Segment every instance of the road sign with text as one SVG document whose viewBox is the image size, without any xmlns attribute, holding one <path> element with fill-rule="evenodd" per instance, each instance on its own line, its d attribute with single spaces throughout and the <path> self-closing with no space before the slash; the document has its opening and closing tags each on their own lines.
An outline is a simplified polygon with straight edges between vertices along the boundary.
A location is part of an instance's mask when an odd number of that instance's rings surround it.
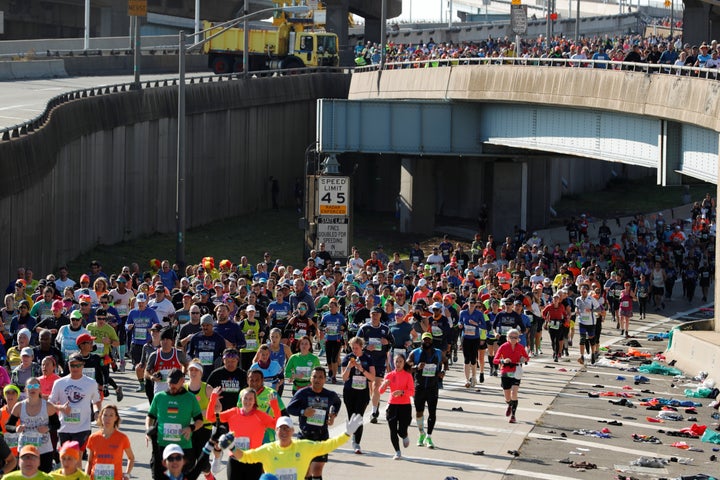
<svg viewBox="0 0 720 480">
<path fill-rule="evenodd" d="M 349 177 L 329 176 L 318 176 L 317 202 L 319 215 L 348 215 L 349 189 L 350 182 Z"/>
<path fill-rule="evenodd" d="M 511 4 L 511 29 L 515 34 L 520 35 L 524 35 L 527 31 L 527 5 Z"/>
<path fill-rule="evenodd" d="M 128 16 L 134 16 L 143 17 L 147 16 L 147 0 L 128 0 Z"/>
<path fill-rule="evenodd" d="M 324 243 L 327 250 L 333 258 L 349 257 L 349 218 L 346 216 L 319 216 L 317 219 L 317 245 Z"/>
</svg>

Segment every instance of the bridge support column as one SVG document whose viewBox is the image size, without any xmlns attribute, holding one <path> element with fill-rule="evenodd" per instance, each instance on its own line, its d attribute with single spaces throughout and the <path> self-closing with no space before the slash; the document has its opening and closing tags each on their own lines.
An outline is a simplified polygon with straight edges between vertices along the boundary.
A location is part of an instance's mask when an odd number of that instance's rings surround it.
<svg viewBox="0 0 720 480">
<path fill-rule="evenodd" d="M 504 162 L 496 161 L 493 165 L 492 184 L 493 188 L 491 206 L 491 223 L 489 232 L 502 232 L 509 235 L 513 232 L 515 225 L 525 230 L 527 229 L 528 209 L 528 162 Z"/>
<path fill-rule="evenodd" d="M 401 161 L 400 192 L 398 200 L 400 217 L 400 231 L 404 233 L 411 233 L 432 234 L 435 226 L 436 203 L 435 198 L 435 172 L 433 160 L 420 158 L 403 158 Z"/>
<path fill-rule="evenodd" d="M 682 127 L 678 122 L 663 121 L 659 140 L 660 144 L 660 167 L 657 171 L 657 184 L 664 186 L 677 186 L 682 184 L 682 175 L 676 172 L 681 166 L 681 151 Z"/>
</svg>

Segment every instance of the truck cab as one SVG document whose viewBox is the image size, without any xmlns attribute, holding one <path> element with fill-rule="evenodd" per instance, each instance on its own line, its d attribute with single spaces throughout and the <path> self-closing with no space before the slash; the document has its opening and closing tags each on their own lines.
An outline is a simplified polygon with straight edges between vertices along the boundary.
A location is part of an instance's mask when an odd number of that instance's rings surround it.
<svg viewBox="0 0 720 480">
<path fill-rule="evenodd" d="M 290 32 L 290 41 L 291 49 L 289 54 L 300 58 L 307 67 L 324 66 L 338 66 L 337 43 L 337 36 L 334 34 L 304 31 L 300 32 Z"/>
</svg>

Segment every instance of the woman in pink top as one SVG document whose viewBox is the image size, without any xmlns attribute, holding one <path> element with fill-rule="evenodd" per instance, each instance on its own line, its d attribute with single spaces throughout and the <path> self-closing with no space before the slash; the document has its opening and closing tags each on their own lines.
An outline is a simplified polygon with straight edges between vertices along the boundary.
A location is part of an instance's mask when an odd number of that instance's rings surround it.
<svg viewBox="0 0 720 480">
<path fill-rule="evenodd" d="M 206 418 L 215 418 L 216 414 L 220 421 L 228 424 L 229 430 L 235 435 L 234 444 L 235 448 L 245 450 L 261 446 L 266 429 L 275 427 L 275 419 L 280 417 L 280 410 L 277 398 L 272 396 L 269 403 L 273 416 L 267 414 L 257 408 L 257 395 L 254 389 L 246 388 L 241 391 L 238 403 L 242 407 L 236 407 L 223 411 L 218 400 L 222 392 L 222 387 L 216 387 L 212 392 L 206 412 Z M 228 463 L 228 478 L 258 479 L 263 473 L 261 464 L 257 463 L 251 464 L 239 462 L 231 457 Z"/>
<path fill-rule="evenodd" d="M 386 417 L 389 426 L 391 441 L 395 451 L 393 459 L 397 460 L 401 458 L 401 453 L 398 439 L 402 437 L 403 445 L 406 449 L 409 445 L 408 428 L 410 424 L 412 411 L 411 406 L 411 398 L 414 394 L 414 380 L 410 372 L 410 368 L 402 354 L 399 354 L 394 357 L 395 370 L 386 374 L 379 391 L 382 395 L 389 386 L 390 392 Z"/>
<path fill-rule="evenodd" d="M 512 329 L 506 334 L 507 341 L 497 349 L 493 362 L 500 367 L 501 384 L 507 405 L 506 416 L 510 418 L 509 423 L 516 423 L 515 415 L 518 404 L 518 393 L 520 382 L 522 375 L 522 365 L 528 361 L 529 356 L 523 345 L 519 343 L 520 332 L 516 329 Z"/>
</svg>

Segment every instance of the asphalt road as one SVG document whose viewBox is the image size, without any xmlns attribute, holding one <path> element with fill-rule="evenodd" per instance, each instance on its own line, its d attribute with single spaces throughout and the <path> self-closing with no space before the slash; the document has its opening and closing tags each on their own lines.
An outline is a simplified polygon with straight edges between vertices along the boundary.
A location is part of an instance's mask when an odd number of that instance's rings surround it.
<svg viewBox="0 0 720 480">
<path fill-rule="evenodd" d="M 101 76 L 29 80 L 10 82 L 0 82 L 0 129 L 12 126 L 31 119 L 41 114 L 44 110 L 49 100 L 53 97 L 68 91 L 93 87 L 132 82 L 135 78 L 129 74 L 124 76 Z M 168 74 L 166 75 L 150 75 L 141 77 L 142 82 L 158 79 L 177 78 L 178 74 Z M 204 75 L 205 74 L 188 74 L 187 78 Z"/>
<path fill-rule="evenodd" d="M 365 454 L 354 455 L 349 442 L 333 453 L 324 473 L 324 478 L 411 478 L 441 480 L 449 476 L 466 479 L 530 478 L 537 479 L 615 478 L 615 467 L 626 468 L 641 455 L 694 458 L 690 465 L 672 462 L 662 469 L 630 470 L 625 474 L 641 478 L 676 477 L 690 474 L 719 472 L 718 464 L 709 460 L 713 446 L 693 440 L 672 437 L 657 433 L 659 429 L 678 429 L 688 426 L 693 422 L 650 423 L 645 418 L 659 412 L 613 405 L 605 398 L 589 398 L 587 392 L 604 391 L 631 393 L 646 396 L 639 390 L 650 389 L 658 396 L 685 400 L 680 387 L 670 388 L 671 378 L 647 374 L 650 384 L 635 386 L 632 381 L 634 373 L 620 371 L 614 368 L 589 366 L 584 370 L 576 361 L 577 347 L 571 348 L 571 357 L 567 362 L 553 363 L 546 338 L 545 354 L 532 359 L 526 369 L 520 392 L 517 424 L 509 424 L 504 414 L 505 406 L 498 378 L 486 376 L 486 382 L 475 389 L 465 389 L 461 365 L 452 366 L 441 391 L 436 428 L 433 437 L 437 448 L 432 450 L 415 446 L 417 430 L 413 423 L 410 429 L 411 446 L 403 452 L 403 460 L 394 461 L 387 426 L 382 414 L 378 425 L 369 424 L 369 411 L 362 445 Z M 144 397 L 131 391 L 137 386 L 130 373 L 114 375 L 125 388 L 126 397 L 121 404 L 122 430 L 130 436 L 137 460 L 134 478 L 149 478 L 149 451 L 143 434 L 145 413 L 148 405 Z M 664 350 L 666 342 L 647 342 L 646 333 L 665 332 L 679 321 L 653 312 L 646 320 L 633 319 L 633 331 L 646 352 L 656 353 Z M 605 345 L 625 349 L 616 329 L 606 323 Z M 610 428 L 612 438 L 607 439 L 573 434 L 578 429 L 599 430 L 604 427 Z M 566 459 L 597 464 L 597 470 L 580 471 L 560 462 Z M 659 445 L 633 442 L 632 433 L 658 436 L 663 443 Z M 705 406 L 698 409 L 698 422 L 712 428 L 711 410 Z M 701 452 L 679 450 L 669 445 L 680 439 L 705 451 Z M 333 430 L 340 434 L 346 417 L 343 409 Z M 608 425 L 599 421 L 622 421 L 622 426 Z M 676 301 L 677 308 L 687 308 L 687 303 Z M 676 313 L 671 304 L 663 314 Z M 340 385 L 327 386 L 341 394 Z M 618 375 L 626 376 L 626 381 L 615 380 Z M 637 405 L 639 396 L 630 400 Z M 622 389 L 626 384 L 634 390 Z M 223 471 L 218 478 L 226 478 Z"/>
</svg>

